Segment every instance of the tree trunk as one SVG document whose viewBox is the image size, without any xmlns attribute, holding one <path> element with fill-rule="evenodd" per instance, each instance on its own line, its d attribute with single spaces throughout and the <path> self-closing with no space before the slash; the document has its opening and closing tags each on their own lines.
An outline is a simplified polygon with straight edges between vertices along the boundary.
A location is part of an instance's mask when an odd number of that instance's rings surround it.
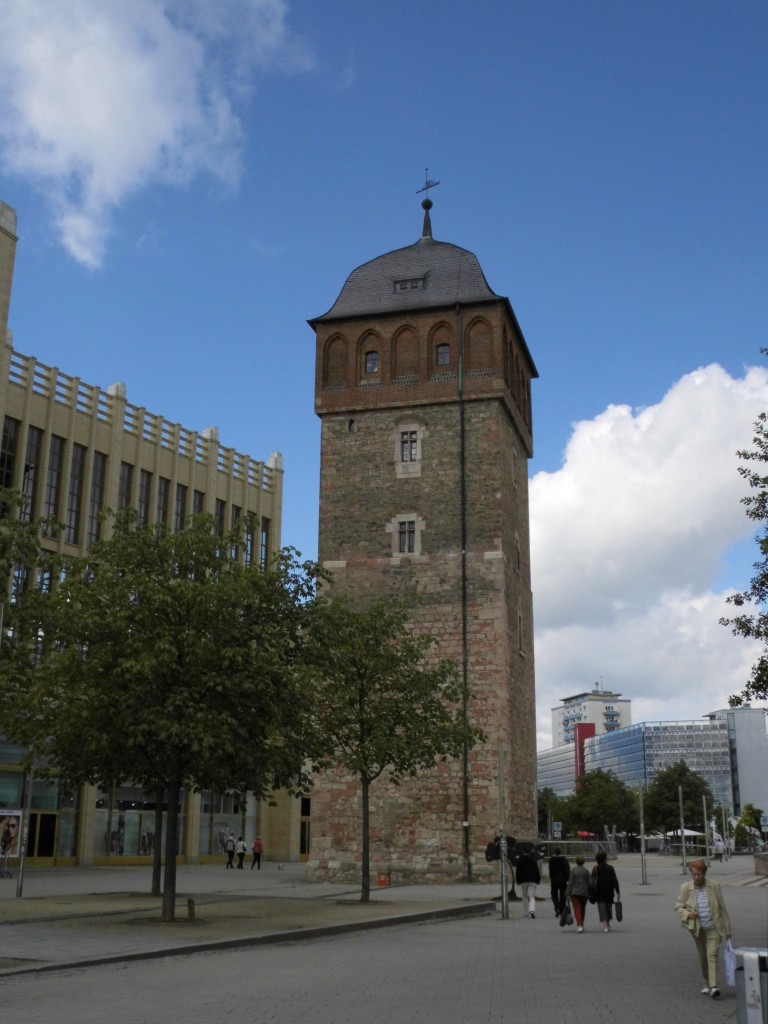
<svg viewBox="0 0 768 1024">
<path fill-rule="evenodd" d="M 362 877 L 361 902 L 369 902 L 370 898 L 370 837 L 369 800 L 369 780 L 361 778 L 362 788 Z"/>
<path fill-rule="evenodd" d="M 155 896 L 161 895 L 162 854 L 163 822 L 163 790 L 158 790 L 155 796 L 155 804 L 153 854 L 152 887 L 151 894 Z"/>
<path fill-rule="evenodd" d="M 162 921 L 167 922 L 173 922 L 175 918 L 176 876 L 176 856 L 178 845 L 179 813 L 179 798 L 181 787 L 181 780 L 177 778 L 168 784 L 167 795 L 167 802 L 168 806 L 165 845 L 165 862 L 162 909 Z"/>
</svg>

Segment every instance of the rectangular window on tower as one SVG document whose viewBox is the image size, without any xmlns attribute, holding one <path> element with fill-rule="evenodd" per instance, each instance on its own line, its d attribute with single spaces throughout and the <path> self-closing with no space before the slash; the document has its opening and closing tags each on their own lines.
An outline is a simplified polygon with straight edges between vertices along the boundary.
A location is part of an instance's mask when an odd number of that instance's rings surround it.
<svg viewBox="0 0 768 1024">
<path fill-rule="evenodd" d="M 405 553 L 410 554 L 414 553 L 415 549 L 416 525 L 414 520 L 399 521 L 398 528 L 398 550 L 401 554 Z"/>
<path fill-rule="evenodd" d="M 417 458 L 417 430 L 401 431 L 401 462 L 414 462 Z"/>
</svg>

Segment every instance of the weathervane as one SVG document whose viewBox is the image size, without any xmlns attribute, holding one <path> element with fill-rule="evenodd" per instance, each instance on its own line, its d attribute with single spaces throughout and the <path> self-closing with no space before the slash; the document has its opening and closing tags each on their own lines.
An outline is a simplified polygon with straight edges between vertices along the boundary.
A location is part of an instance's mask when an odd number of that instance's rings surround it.
<svg viewBox="0 0 768 1024">
<path fill-rule="evenodd" d="M 426 198 L 429 199 L 429 189 L 437 186 L 441 183 L 438 181 L 433 181 L 429 179 L 428 172 L 428 168 L 425 168 L 425 183 L 423 187 L 418 190 L 416 194 L 420 194 L 422 192 L 427 192 Z"/>
</svg>

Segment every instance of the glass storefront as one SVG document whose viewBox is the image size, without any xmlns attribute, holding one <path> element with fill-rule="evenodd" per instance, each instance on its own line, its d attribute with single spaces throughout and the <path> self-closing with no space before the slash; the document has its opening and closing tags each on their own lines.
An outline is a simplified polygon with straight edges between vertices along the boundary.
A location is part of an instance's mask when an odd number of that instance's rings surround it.
<svg viewBox="0 0 768 1024">
<path fill-rule="evenodd" d="M 154 849 L 156 822 L 156 801 L 154 795 L 146 793 L 139 787 L 125 786 L 114 786 L 109 790 L 99 789 L 97 793 L 93 835 L 93 854 L 94 858 L 111 857 L 152 857 Z M 185 819 L 184 806 L 184 796 L 182 792 L 180 804 L 179 825 L 179 847 L 177 854 L 182 852 Z M 163 803 L 162 812 L 162 828 L 164 836 L 167 823 L 167 804 Z"/>
</svg>

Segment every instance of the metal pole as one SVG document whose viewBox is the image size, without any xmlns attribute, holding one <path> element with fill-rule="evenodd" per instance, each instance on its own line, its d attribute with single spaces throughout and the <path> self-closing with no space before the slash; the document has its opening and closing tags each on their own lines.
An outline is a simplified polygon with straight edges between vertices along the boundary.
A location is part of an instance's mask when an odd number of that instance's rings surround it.
<svg viewBox="0 0 768 1024">
<path fill-rule="evenodd" d="M 500 869 L 502 916 L 503 920 L 509 920 L 509 909 L 507 879 L 507 836 L 505 802 L 505 785 L 504 781 L 505 767 L 504 751 L 500 745 L 498 755 L 499 801 L 500 835 Z"/>
<path fill-rule="evenodd" d="M 727 829 L 726 814 L 725 807 L 721 805 L 722 819 L 722 836 L 725 849 L 724 850 L 724 859 L 727 860 L 729 856 L 729 850 Z"/>
<path fill-rule="evenodd" d="M 685 844 L 685 830 L 683 812 L 683 802 L 682 787 L 680 784 L 678 787 L 679 808 L 680 830 L 680 834 L 682 858 L 682 873 L 687 874 L 687 868 Z"/>
<path fill-rule="evenodd" d="M 20 899 L 23 895 L 23 889 L 24 871 L 29 832 L 29 825 L 31 814 L 33 776 L 34 758 L 27 773 L 25 800 L 25 805 L 23 815 L 23 822 L 22 835 L 20 841 L 18 876 L 17 880 L 16 897 Z"/>
<path fill-rule="evenodd" d="M 639 823 L 640 828 L 641 848 L 641 885 L 648 885 L 646 857 L 646 843 L 644 817 L 643 784 L 642 780 L 638 785 Z"/>
<path fill-rule="evenodd" d="M 710 866 L 710 853 L 709 830 L 709 824 L 707 814 L 707 805 L 706 796 L 702 795 L 704 819 L 705 849 L 706 847 L 706 862 L 708 869 Z"/>
</svg>

